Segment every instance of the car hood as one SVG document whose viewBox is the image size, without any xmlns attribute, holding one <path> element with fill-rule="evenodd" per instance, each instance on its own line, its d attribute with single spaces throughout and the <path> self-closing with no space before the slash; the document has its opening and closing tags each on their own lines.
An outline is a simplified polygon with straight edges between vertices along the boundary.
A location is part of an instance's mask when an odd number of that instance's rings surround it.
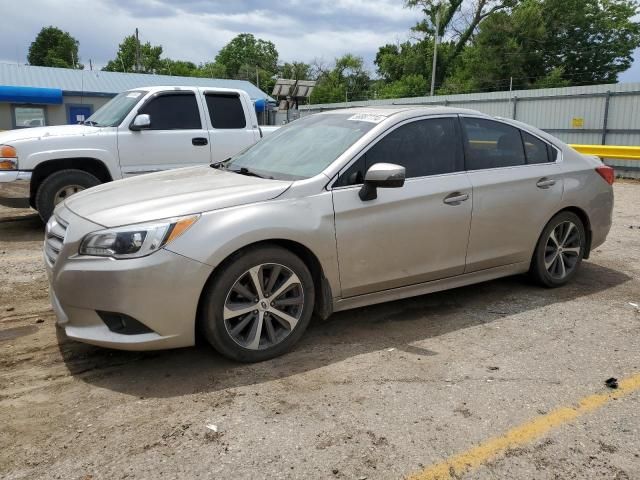
<svg viewBox="0 0 640 480">
<path fill-rule="evenodd" d="M 101 131 L 101 128 L 85 125 L 62 125 L 58 126 L 40 127 L 16 129 L 3 132 L 0 132 L 0 144 L 11 144 L 11 142 L 33 139 L 41 139 L 49 137 L 80 135 L 94 134 Z"/>
<path fill-rule="evenodd" d="M 78 215 L 106 227 L 113 227 L 203 212 L 273 199 L 285 191 L 293 182 L 258 178 L 215 169 L 208 166 L 198 166 L 145 175 L 104 184 L 76 194 L 65 201 L 65 206 Z"/>
</svg>

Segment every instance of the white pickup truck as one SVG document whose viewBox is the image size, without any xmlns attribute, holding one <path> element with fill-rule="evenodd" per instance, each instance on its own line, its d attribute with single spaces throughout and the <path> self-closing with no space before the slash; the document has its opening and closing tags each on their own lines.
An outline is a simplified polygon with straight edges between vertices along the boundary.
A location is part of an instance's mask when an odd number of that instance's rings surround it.
<svg viewBox="0 0 640 480">
<path fill-rule="evenodd" d="M 253 102 L 245 91 L 232 89 L 191 87 L 150 87 L 126 91 L 116 96 L 80 125 L 57 126 L 21 129 L 0 133 L 0 205 L 16 207 L 34 207 L 45 221 L 49 218 L 56 204 L 76 192 L 106 182 L 140 174 L 181 167 L 218 162 L 228 158 L 259 141 L 263 134 L 269 133 L 278 127 L 259 127 Z"/>
</svg>

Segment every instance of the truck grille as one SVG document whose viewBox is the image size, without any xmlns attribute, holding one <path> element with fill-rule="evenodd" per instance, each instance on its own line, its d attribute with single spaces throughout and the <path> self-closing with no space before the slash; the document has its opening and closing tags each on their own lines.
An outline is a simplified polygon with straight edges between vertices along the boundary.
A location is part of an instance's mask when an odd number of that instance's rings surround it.
<svg viewBox="0 0 640 480">
<path fill-rule="evenodd" d="M 55 264 L 63 245 L 68 224 L 59 217 L 57 216 L 53 216 L 46 225 L 44 252 L 51 265 Z"/>
</svg>

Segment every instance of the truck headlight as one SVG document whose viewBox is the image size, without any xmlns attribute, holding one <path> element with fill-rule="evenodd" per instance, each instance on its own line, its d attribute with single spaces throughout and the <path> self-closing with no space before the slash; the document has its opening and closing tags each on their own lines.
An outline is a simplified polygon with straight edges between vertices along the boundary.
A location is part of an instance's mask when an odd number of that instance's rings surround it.
<svg viewBox="0 0 640 480">
<path fill-rule="evenodd" d="M 7 145 L 0 145 L 0 170 L 13 170 L 17 169 L 17 153 L 15 148 L 11 146 Z"/>
<path fill-rule="evenodd" d="M 92 256 L 109 257 L 120 259 L 136 258 L 149 255 L 179 237 L 198 219 L 199 215 L 190 216 L 108 229 L 90 233 L 85 236 L 79 248 L 79 254 Z"/>
</svg>

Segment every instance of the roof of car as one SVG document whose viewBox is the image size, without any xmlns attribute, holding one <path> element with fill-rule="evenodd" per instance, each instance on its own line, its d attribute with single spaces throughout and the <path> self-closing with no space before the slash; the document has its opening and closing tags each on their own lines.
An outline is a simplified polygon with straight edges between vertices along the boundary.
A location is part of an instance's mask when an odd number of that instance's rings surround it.
<svg viewBox="0 0 640 480">
<path fill-rule="evenodd" d="M 388 117 L 402 113 L 407 113 L 414 114 L 408 116 L 431 115 L 456 114 L 470 114 L 480 116 L 489 117 L 475 110 L 443 106 L 417 105 L 382 105 L 371 107 L 356 107 L 332 110 L 323 112 L 321 114 L 335 113 L 346 114 L 362 114 Z"/>
</svg>

